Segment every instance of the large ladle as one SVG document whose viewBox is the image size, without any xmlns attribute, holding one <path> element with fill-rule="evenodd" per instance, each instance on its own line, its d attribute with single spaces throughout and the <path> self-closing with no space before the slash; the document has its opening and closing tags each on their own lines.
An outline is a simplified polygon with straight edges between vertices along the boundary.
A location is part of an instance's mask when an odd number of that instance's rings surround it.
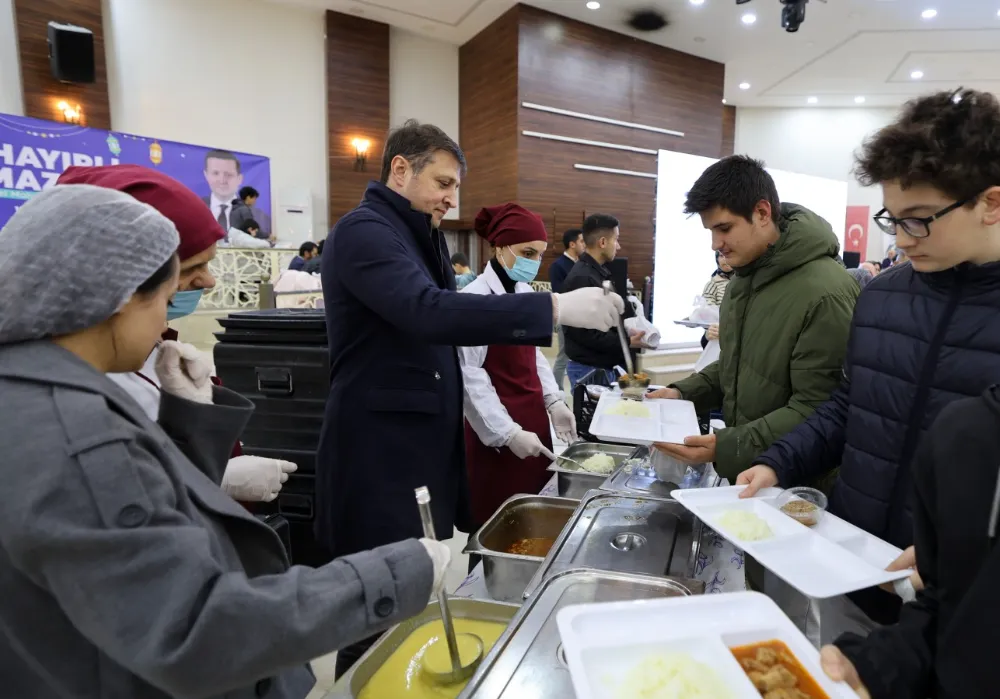
<svg viewBox="0 0 1000 699">
<path fill-rule="evenodd" d="M 441 661 L 443 654 L 440 649 L 441 639 L 435 640 L 425 651 L 422 663 L 422 670 L 431 682 L 440 685 L 453 685 L 464 681 L 472 677 L 482 660 L 484 652 L 483 640 L 476 635 L 468 633 L 456 634 L 447 599 L 447 595 L 443 588 L 438 592 L 438 600 L 450 664 Z M 437 541 L 430 505 L 431 499 L 429 491 L 425 486 L 415 490 L 425 537 Z"/>
</svg>

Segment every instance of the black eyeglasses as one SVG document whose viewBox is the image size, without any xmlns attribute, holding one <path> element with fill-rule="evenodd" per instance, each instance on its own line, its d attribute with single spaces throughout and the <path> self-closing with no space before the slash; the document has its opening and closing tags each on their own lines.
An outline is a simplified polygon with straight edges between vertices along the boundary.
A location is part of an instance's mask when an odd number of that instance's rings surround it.
<svg viewBox="0 0 1000 699">
<path fill-rule="evenodd" d="M 927 217 L 912 217 L 896 218 L 888 214 L 885 208 L 879 211 L 873 218 L 876 223 L 884 233 L 895 236 L 898 228 L 902 228 L 907 235 L 914 238 L 927 238 L 930 234 L 930 224 L 934 221 L 976 199 L 973 197 L 968 199 L 956 202 Z"/>
</svg>

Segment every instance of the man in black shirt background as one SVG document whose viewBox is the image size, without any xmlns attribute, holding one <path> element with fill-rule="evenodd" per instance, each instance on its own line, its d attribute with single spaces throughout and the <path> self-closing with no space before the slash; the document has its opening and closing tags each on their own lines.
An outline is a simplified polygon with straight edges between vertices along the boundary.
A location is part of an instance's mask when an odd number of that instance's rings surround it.
<svg viewBox="0 0 1000 699">
<path fill-rule="evenodd" d="M 611 272 L 607 265 L 614 259 L 619 249 L 619 221 L 614 216 L 598 213 L 590 216 L 583 222 L 582 233 L 585 249 L 564 281 L 563 290 L 567 291 L 588 287 L 601 287 L 604 281 L 611 281 Z M 617 329 L 612 329 L 606 332 L 585 330 L 567 327 L 564 332 L 566 352 L 568 359 L 567 371 L 572 387 L 576 387 L 580 380 L 595 369 L 611 370 L 616 366 L 626 366 Z M 641 331 L 629 333 L 630 345 L 633 349 L 640 347 L 643 336 Z M 634 317 L 635 313 L 630 304 L 626 303 L 624 318 Z M 624 293 L 625 289 L 615 289 L 620 293 Z"/>
<path fill-rule="evenodd" d="M 563 237 L 564 253 L 551 264 L 549 271 L 551 285 L 553 293 L 561 293 L 566 279 L 581 254 L 585 249 L 582 230 L 578 228 L 571 228 L 564 232 Z M 564 332 L 561 326 L 557 326 L 559 345 L 557 358 L 553 368 L 553 373 L 558 386 L 562 391 L 568 360 L 565 347 L 566 343 Z"/>
</svg>

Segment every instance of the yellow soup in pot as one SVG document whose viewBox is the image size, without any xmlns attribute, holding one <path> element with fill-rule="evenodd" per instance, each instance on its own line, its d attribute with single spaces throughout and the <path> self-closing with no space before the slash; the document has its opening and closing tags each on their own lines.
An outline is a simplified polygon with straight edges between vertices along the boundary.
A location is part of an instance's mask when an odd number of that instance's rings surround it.
<svg viewBox="0 0 1000 699">
<path fill-rule="evenodd" d="M 358 699 L 455 699 L 465 687 L 466 682 L 448 686 L 437 686 L 430 682 L 422 672 L 423 657 L 431 643 L 440 638 L 443 646 L 443 626 L 440 620 L 434 620 L 419 627 L 413 632 L 375 673 L 358 695 Z M 485 657 L 507 626 L 502 623 L 453 617 L 456 634 L 467 633 L 475 634 L 483 641 Z"/>
</svg>

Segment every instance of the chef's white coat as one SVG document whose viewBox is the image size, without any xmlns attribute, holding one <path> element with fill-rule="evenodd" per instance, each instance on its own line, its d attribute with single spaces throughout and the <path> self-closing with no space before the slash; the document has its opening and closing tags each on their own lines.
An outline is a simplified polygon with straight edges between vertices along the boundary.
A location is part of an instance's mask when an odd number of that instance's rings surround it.
<svg viewBox="0 0 1000 699">
<path fill-rule="evenodd" d="M 457 347 L 464 381 L 464 415 L 484 445 L 497 448 L 505 446 L 519 427 L 511 418 L 497 395 L 489 375 L 483 367 L 489 346 Z M 536 364 L 546 408 L 550 407 L 554 402 L 564 399 L 564 395 L 558 386 L 548 362 L 540 350 L 536 348 Z M 492 266 L 488 263 L 483 274 L 463 289 L 460 293 L 470 293 L 483 295 L 507 293 Z M 528 284 L 519 282 L 515 286 L 515 293 L 532 293 L 533 289 Z"/>
</svg>

